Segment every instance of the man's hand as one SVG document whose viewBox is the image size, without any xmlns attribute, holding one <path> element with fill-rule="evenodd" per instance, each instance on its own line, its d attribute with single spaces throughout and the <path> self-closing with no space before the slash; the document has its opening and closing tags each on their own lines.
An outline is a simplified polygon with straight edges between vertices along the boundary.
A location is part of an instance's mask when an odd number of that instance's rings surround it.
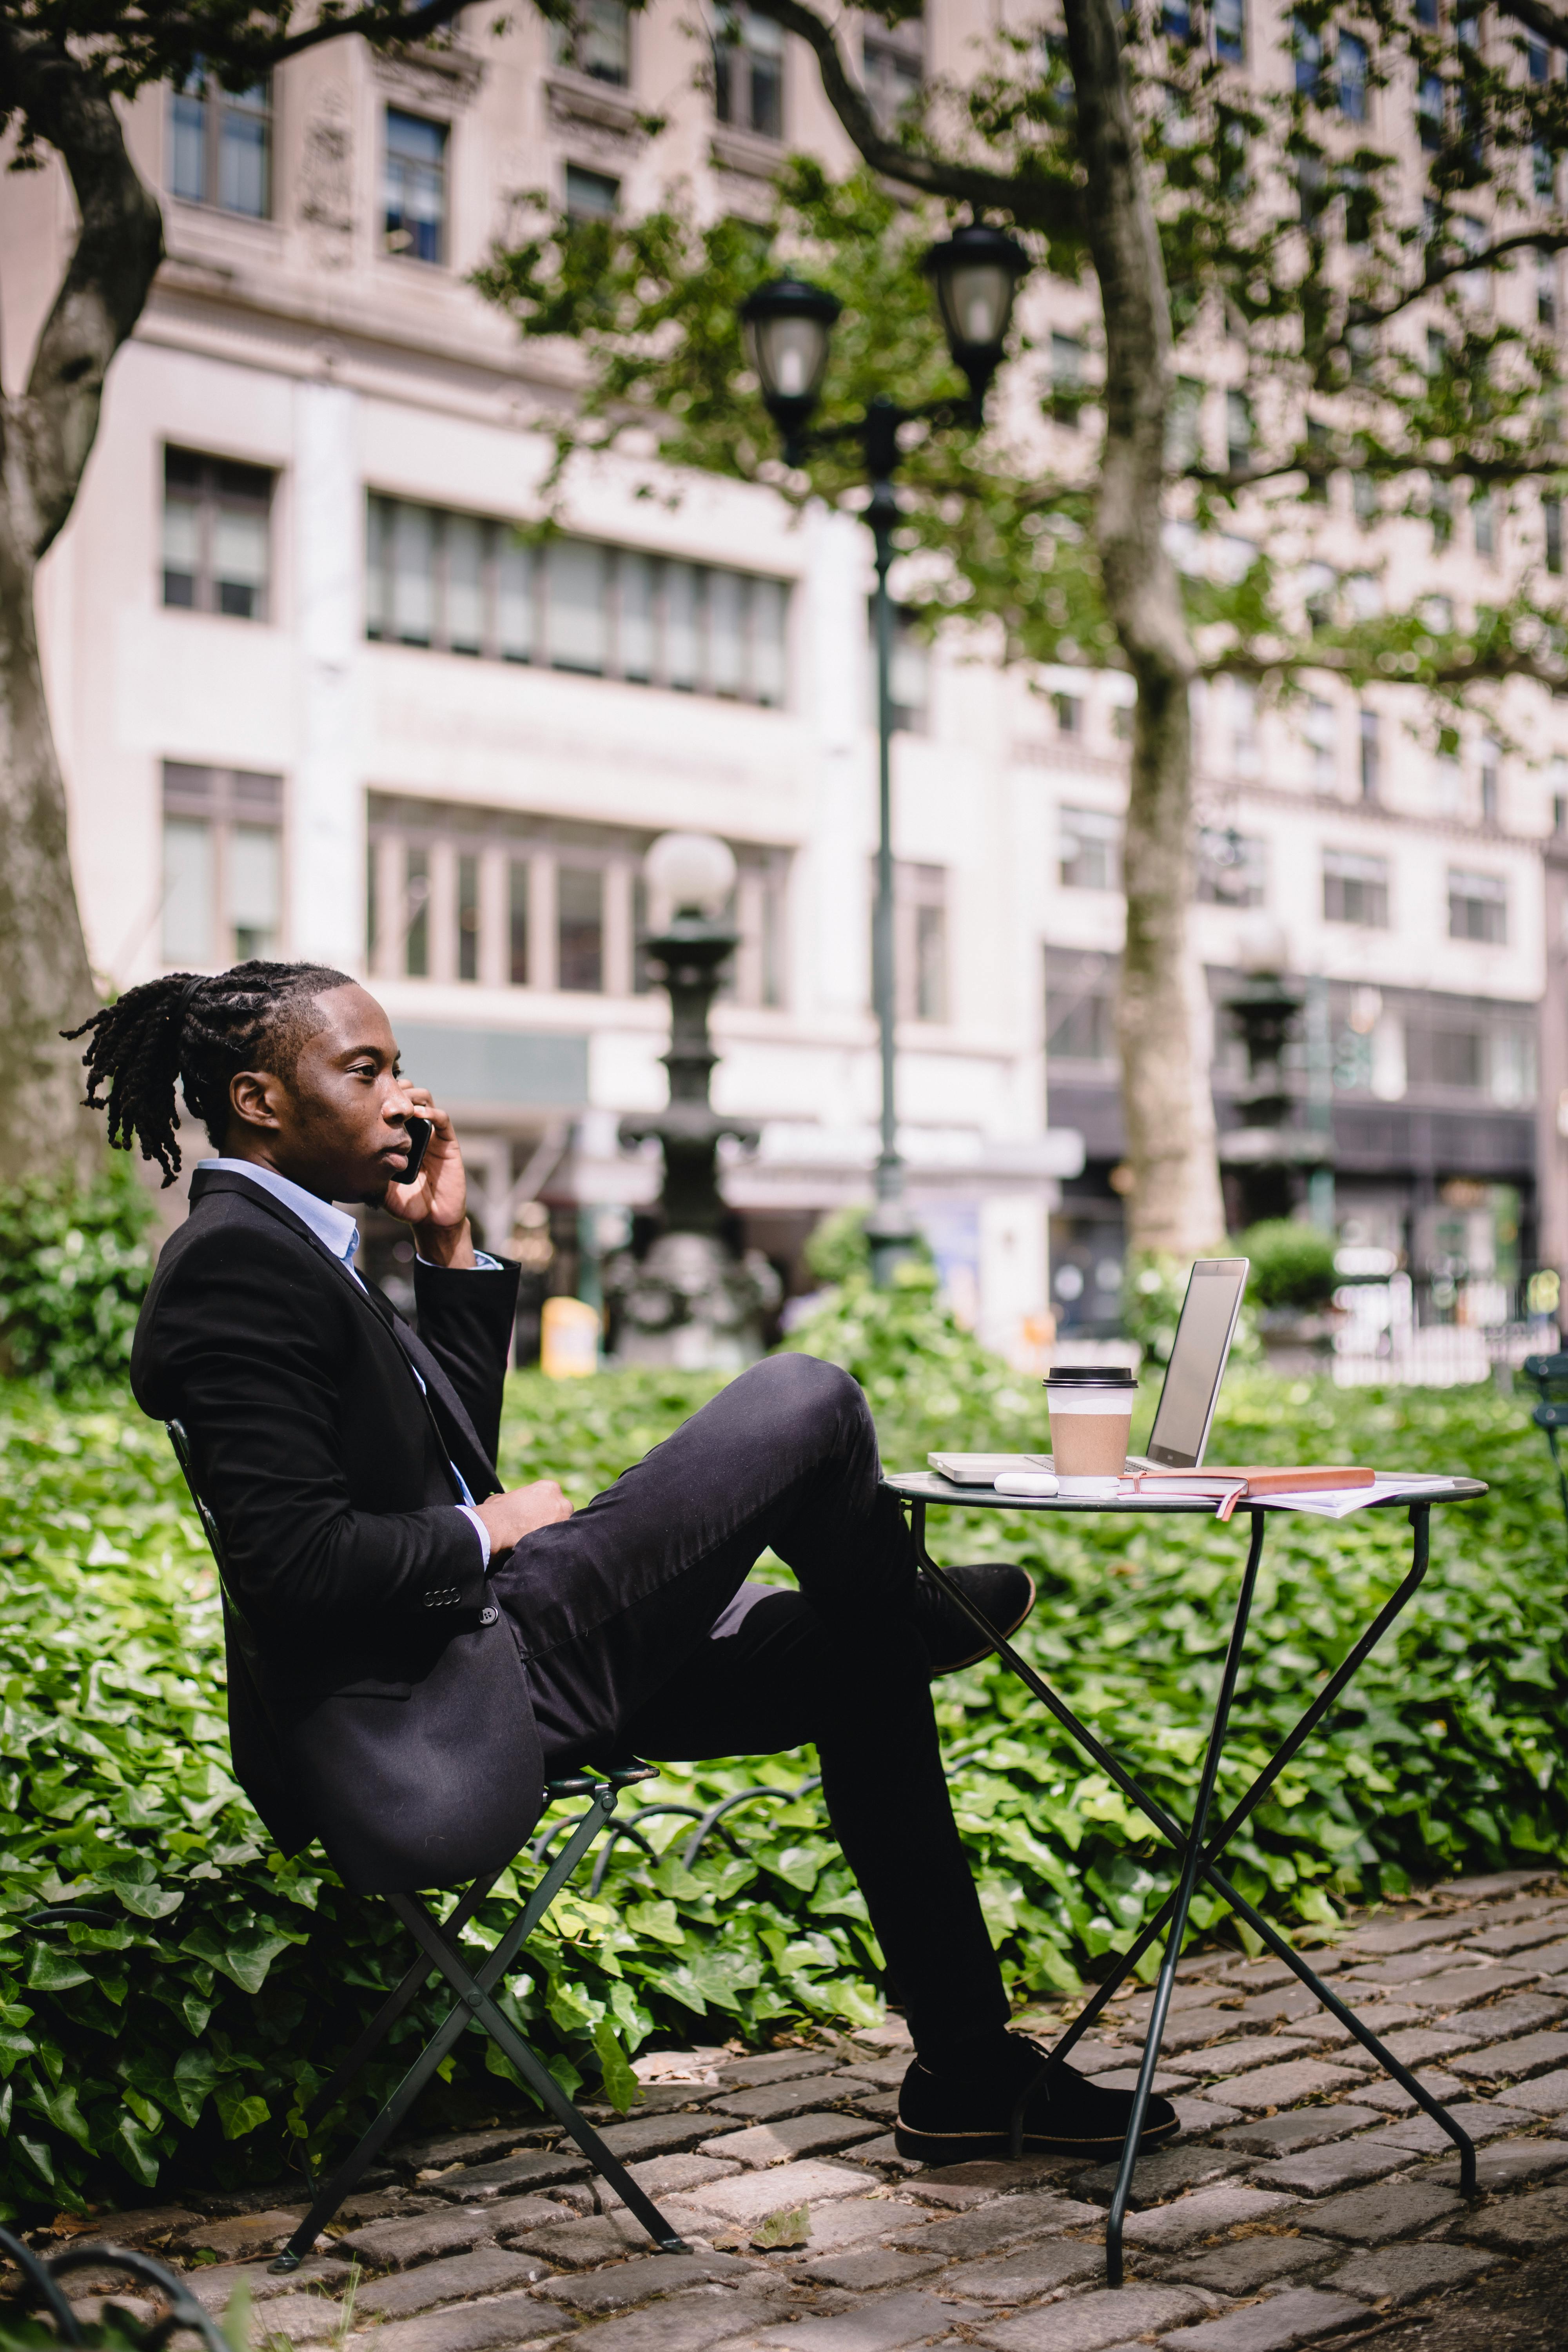
<svg viewBox="0 0 1568 2352">
<path fill-rule="evenodd" d="M 466 1212 L 466 1173 L 451 1118 L 434 1105 L 427 1087 L 406 1087 L 405 1110 L 430 1121 L 432 1133 L 420 1174 L 412 1185 L 388 1184 L 383 1204 L 388 1213 L 413 1227 L 418 1255 L 427 1262 L 449 1266 L 473 1267 L 475 1257 Z"/>
<path fill-rule="evenodd" d="M 490 1497 L 475 1507 L 489 1533 L 493 1555 L 511 1548 L 537 1528 L 563 1521 L 572 1515 L 573 1508 L 557 1482 L 546 1479 Z"/>
</svg>

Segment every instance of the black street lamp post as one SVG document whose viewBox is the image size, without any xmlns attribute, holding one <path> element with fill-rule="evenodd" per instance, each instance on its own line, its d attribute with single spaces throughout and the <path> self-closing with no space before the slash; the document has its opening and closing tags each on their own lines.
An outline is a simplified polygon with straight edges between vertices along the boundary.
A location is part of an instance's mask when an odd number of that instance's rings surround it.
<svg viewBox="0 0 1568 2352">
<path fill-rule="evenodd" d="M 900 458 L 900 427 L 916 420 L 936 427 L 981 425 L 987 389 L 1001 360 L 1017 283 L 1029 264 L 1020 246 L 999 228 L 972 224 L 931 248 L 923 264 L 933 283 L 952 356 L 971 384 L 968 401 L 943 400 L 910 409 L 879 396 L 858 420 L 816 431 L 807 429 L 826 373 L 831 331 L 842 307 L 830 293 L 792 277 L 775 280 L 753 291 L 741 311 L 765 404 L 781 432 L 786 463 L 798 464 L 810 448 L 859 441 L 871 493 L 863 516 L 873 536 L 877 583 L 874 602 L 879 735 L 879 842 L 872 948 L 873 998 L 879 1030 L 881 1087 L 880 1148 L 875 1172 L 876 1204 L 867 1224 L 875 1280 L 884 1286 L 914 1236 L 904 1201 L 903 1164 L 896 1145 L 896 990 L 891 784 L 893 611 L 888 583 L 900 507 L 892 480 Z"/>
</svg>

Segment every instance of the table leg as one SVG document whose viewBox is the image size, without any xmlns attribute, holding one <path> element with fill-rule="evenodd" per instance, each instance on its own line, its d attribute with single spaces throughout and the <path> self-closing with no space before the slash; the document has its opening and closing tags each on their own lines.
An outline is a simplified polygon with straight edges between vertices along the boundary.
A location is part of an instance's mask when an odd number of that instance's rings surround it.
<svg viewBox="0 0 1568 2352">
<path fill-rule="evenodd" d="M 1265 1513 L 1254 1509 L 1249 1548 L 1177 1892 L 1170 1936 L 1157 1982 L 1127 2134 L 1107 2224 L 1107 2284 L 1121 2286 L 1123 2278 L 1122 2231 L 1142 2131 L 1154 2079 L 1193 1894 L 1205 1860 L 1204 1838 L 1237 1683 L 1263 1547 Z"/>
<path fill-rule="evenodd" d="M 1142 2120 L 1154 2072 L 1192 1894 L 1199 1876 L 1205 1880 L 1452 2139 L 1460 2154 L 1462 2194 L 1476 2194 L 1476 2155 L 1468 2136 L 1225 1877 L 1216 1865 L 1221 1853 L 1327 1712 L 1422 1581 L 1429 1560 L 1429 1505 L 1412 1505 L 1413 1565 L 1405 1579 L 1206 1846 L 1202 1839 L 1224 1732 L 1218 1714 L 1211 1736 L 1199 1812 L 1186 1831 L 1126 1769 L 1005 1639 L 997 1638 L 979 1610 L 929 1555 L 925 1540 L 926 1504 L 911 1500 L 911 1529 L 921 1568 L 980 1629 L 1013 1672 L 1144 1814 L 1182 1861 L 1181 1881 L 1160 1912 L 1054 2048 L 1014 2108 L 1010 2153 L 1021 2156 L 1024 2108 L 1047 2065 L 1062 2061 L 1168 1920 L 1176 1918 L 1161 1973 L 1164 2004 L 1157 1990 L 1116 2196 L 1113 2233 L 1108 2227 L 1108 2277 L 1113 2285 L 1121 2280 L 1121 2229 Z M 1226 1717 L 1232 1701 L 1246 1616 L 1239 1601 L 1221 1693 Z M 1262 1546 L 1263 1510 L 1256 1509 L 1242 1596 L 1248 1612 Z"/>
</svg>

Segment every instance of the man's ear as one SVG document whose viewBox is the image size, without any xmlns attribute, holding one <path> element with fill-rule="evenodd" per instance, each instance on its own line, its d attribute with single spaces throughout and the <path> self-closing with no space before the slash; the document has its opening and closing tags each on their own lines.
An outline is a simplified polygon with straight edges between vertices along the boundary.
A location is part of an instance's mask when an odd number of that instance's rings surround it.
<svg viewBox="0 0 1568 2352">
<path fill-rule="evenodd" d="M 284 1090 L 282 1082 L 275 1074 L 263 1071 L 238 1072 L 230 1081 L 228 1092 L 232 1115 L 245 1127 L 276 1133 L 280 1126 L 280 1104 Z"/>
</svg>

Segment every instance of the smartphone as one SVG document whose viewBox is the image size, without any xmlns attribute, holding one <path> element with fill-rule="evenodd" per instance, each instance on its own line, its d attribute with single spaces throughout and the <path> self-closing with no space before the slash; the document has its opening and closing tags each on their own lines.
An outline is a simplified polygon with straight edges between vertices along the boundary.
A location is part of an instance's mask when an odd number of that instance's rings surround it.
<svg viewBox="0 0 1568 2352">
<path fill-rule="evenodd" d="M 404 1184 L 410 1184 L 417 1179 L 433 1133 L 432 1121 L 411 1115 L 406 1121 L 410 1140 L 409 1155 L 405 1170 L 396 1181 Z"/>
</svg>

